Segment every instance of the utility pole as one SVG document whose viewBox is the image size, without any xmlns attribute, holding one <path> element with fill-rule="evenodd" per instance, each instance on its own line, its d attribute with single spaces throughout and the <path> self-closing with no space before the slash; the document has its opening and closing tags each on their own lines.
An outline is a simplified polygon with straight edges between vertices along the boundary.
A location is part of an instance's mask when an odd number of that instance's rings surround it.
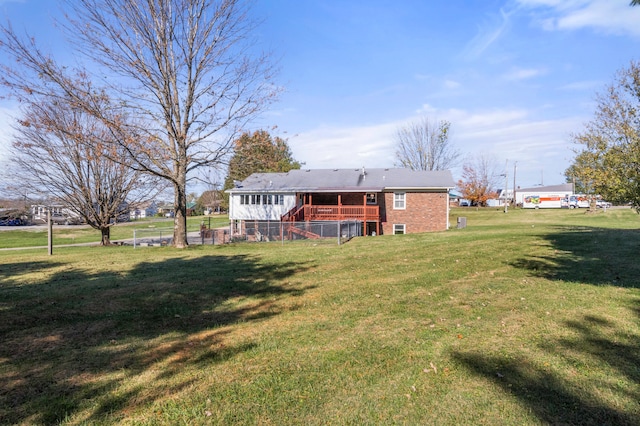
<svg viewBox="0 0 640 426">
<path fill-rule="evenodd" d="M 517 165 L 517 161 L 515 161 L 514 164 L 513 183 L 513 196 L 514 206 L 517 206 L 516 191 L 516 177 Z"/>
<path fill-rule="evenodd" d="M 508 190 L 508 159 L 506 160 L 505 169 L 505 175 L 504 173 L 505 179 L 504 199 L 504 213 L 508 213 L 508 200 L 507 196 Z"/>
<path fill-rule="evenodd" d="M 49 256 L 53 255 L 53 231 L 52 226 L 53 224 L 52 219 L 52 215 L 51 211 L 52 207 L 47 208 L 48 230 L 48 254 Z"/>
</svg>

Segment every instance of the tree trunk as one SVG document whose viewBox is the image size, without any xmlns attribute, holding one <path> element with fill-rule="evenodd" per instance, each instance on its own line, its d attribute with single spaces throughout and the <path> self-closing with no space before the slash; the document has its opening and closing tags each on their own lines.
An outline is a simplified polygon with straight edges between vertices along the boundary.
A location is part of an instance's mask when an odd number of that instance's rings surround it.
<svg viewBox="0 0 640 426">
<path fill-rule="evenodd" d="M 177 248 L 184 248 L 188 247 L 187 235 L 186 198 L 186 178 L 183 183 L 174 185 L 175 196 L 174 197 L 174 226 L 173 245 Z"/>
<path fill-rule="evenodd" d="M 111 244 L 110 239 L 110 227 L 105 227 L 107 228 L 101 228 L 101 236 L 102 234 L 101 241 L 101 245 L 103 246 L 107 246 Z"/>
</svg>

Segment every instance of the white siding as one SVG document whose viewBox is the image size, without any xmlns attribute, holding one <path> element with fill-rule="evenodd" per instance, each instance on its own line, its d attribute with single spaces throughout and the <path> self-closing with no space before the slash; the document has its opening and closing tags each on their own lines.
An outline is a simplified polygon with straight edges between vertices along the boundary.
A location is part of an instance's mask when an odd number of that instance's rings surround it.
<svg viewBox="0 0 640 426">
<path fill-rule="evenodd" d="M 295 207 L 297 198 L 295 193 L 278 194 L 270 193 L 275 197 L 283 194 L 283 204 L 241 204 L 240 196 L 247 194 L 230 193 L 229 210 L 229 220 L 268 220 L 279 221 L 283 215 Z"/>
</svg>

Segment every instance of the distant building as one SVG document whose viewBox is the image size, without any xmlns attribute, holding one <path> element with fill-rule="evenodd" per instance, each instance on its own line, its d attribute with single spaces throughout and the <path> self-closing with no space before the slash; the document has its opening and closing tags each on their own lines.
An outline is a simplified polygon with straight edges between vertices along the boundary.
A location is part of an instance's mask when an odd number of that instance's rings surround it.
<svg viewBox="0 0 640 426">
<path fill-rule="evenodd" d="M 134 203 L 130 204 L 129 216 L 131 220 L 134 220 L 148 218 L 156 216 L 158 212 L 158 208 L 155 201 L 144 201 L 146 202 Z"/>
<path fill-rule="evenodd" d="M 31 205 L 31 221 L 38 223 L 44 223 L 48 221 L 48 215 L 50 210 L 52 219 L 56 223 L 78 224 L 82 222 L 82 220 L 78 214 L 72 210 L 60 204 L 48 205 L 39 204 L 37 205 Z"/>
</svg>

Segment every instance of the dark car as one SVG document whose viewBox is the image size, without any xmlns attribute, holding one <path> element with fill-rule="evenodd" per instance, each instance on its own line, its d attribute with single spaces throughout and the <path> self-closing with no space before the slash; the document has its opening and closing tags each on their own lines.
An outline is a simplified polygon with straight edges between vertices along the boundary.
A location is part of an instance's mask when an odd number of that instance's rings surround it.
<svg viewBox="0 0 640 426">
<path fill-rule="evenodd" d="M 8 217 L 10 218 L 0 218 L 0 226 L 20 226 L 25 225 L 24 221 L 20 218 L 12 218 Z"/>
</svg>

